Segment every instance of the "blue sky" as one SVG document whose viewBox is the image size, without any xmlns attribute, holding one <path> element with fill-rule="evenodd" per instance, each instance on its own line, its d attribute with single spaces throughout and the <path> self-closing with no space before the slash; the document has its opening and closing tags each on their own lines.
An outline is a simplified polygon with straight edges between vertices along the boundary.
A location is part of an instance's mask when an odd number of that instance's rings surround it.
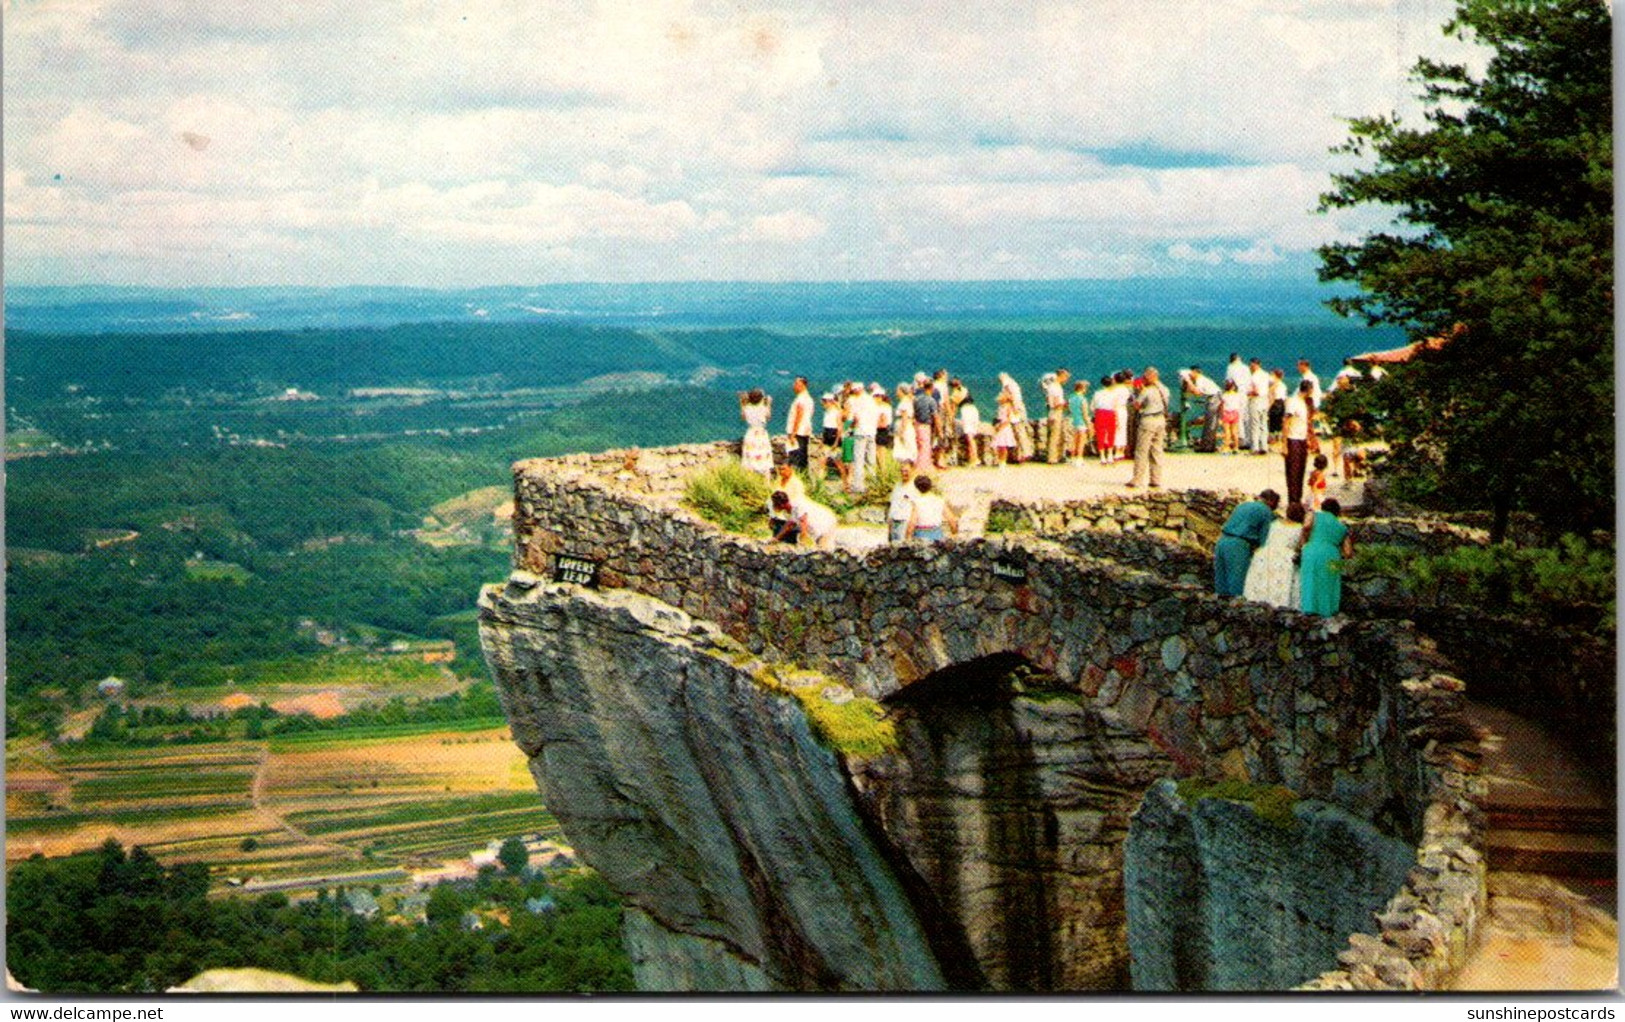
<svg viewBox="0 0 1625 1022">
<path fill-rule="evenodd" d="M 1442 0 L 1084 0 L 974 5 L 948 2 L 786 3 L 297 0 L 7 0 L 5 7 L 5 276 L 30 284 L 123 283 L 173 286 L 360 283 L 450 286 L 568 281 L 1114 278 L 1141 275 L 1307 272 L 1315 245 L 1355 235 L 1379 222 L 1370 212 L 1315 214 L 1349 116 L 1416 111 L 1406 72 L 1419 54 L 1471 60 L 1473 52 L 1440 32 L 1454 6 Z"/>
</svg>

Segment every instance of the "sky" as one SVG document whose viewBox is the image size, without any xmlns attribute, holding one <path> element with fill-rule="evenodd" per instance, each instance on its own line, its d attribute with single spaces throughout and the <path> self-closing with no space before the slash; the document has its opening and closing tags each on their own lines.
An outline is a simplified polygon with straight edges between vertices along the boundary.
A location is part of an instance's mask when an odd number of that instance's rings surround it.
<svg viewBox="0 0 1625 1022">
<path fill-rule="evenodd" d="M 1476 61 L 1472 48 L 1441 33 L 1455 5 L 1444 0 L 1077 0 L 1024 2 L 718 3 L 666 0 L 4 0 L 4 270 L 8 283 L 195 286 L 388 284 L 447 287 L 580 281 L 753 280 L 986 280 L 1312 272 L 1316 245 L 1355 237 L 1383 221 L 1375 210 L 1316 214 L 1317 199 L 1351 158 L 1332 154 L 1353 116 L 1418 113 L 1408 72 L 1419 55 Z"/>
</svg>

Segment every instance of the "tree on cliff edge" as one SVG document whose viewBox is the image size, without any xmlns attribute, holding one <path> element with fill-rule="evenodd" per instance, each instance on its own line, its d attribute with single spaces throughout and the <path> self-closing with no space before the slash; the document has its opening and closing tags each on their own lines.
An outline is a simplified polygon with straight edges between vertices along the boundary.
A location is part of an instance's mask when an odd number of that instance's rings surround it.
<svg viewBox="0 0 1625 1022">
<path fill-rule="evenodd" d="M 1320 280 L 1355 282 L 1361 293 L 1328 303 L 1340 314 L 1403 327 L 1416 339 L 1448 335 L 1449 342 L 1398 369 L 1372 391 L 1372 399 L 1387 416 L 1391 453 L 1387 467 L 1397 494 L 1437 506 L 1489 507 L 1495 512 L 1492 539 L 1502 539 L 1510 510 L 1531 510 L 1554 529 L 1608 528 L 1613 520 L 1613 370 L 1611 14 L 1604 0 L 1462 0 L 1445 31 L 1486 45 L 1492 55 L 1483 74 L 1423 58 L 1412 71 L 1424 101 L 1426 127 L 1406 127 L 1394 116 L 1352 120 L 1350 140 L 1336 151 L 1375 161 L 1369 169 L 1333 176 L 1335 189 L 1322 197 L 1321 210 L 1374 204 L 1394 211 L 1389 229 L 1321 249 Z"/>
</svg>

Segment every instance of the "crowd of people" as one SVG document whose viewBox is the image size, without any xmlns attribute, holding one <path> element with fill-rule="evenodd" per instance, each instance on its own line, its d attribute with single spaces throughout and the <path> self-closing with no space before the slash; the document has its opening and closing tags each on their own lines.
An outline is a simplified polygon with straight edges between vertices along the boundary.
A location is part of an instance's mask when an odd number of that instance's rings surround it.
<svg viewBox="0 0 1625 1022">
<path fill-rule="evenodd" d="M 806 377 L 796 377 L 784 423 L 784 461 L 775 467 L 771 398 L 758 388 L 739 396 L 745 430 L 742 465 L 775 481 L 769 514 L 776 539 L 793 542 L 804 536 L 821 547 L 834 542 L 836 512 L 809 498 L 797 472 L 821 472 L 851 493 L 863 493 L 878 466 L 894 461 L 904 472 L 889 501 L 887 521 L 891 542 L 939 539 L 958 530 L 953 510 L 942 499 L 931 476 L 957 466 L 1002 466 L 1025 463 L 1080 464 L 1090 457 L 1106 465 L 1133 458 L 1128 487 L 1161 487 L 1164 450 L 1192 435 L 1196 451 L 1229 455 L 1282 453 L 1288 507 L 1302 506 L 1301 521 L 1324 506 L 1329 477 L 1339 469 L 1349 478 L 1359 470 L 1357 455 L 1342 444 L 1358 438 L 1358 423 L 1349 423 L 1335 433 L 1319 412 L 1325 393 L 1309 359 L 1298 360 L 1296 385 L 1288 384 L 1285 371 L 1233 352 L 1221 379 L 1212 379 L 1196 365 L 1178 372 L 1178 401 L 1155 367 L 1105 374 L 1091 395 L 1091 384 L 1060 367 L 1038 379 L 1043 415 L 1032 419 L 1020 384 L 1006 372 L 986 413 L 963 381 L 944 369 L 920 374 L 890 390 L 878 382 L 844 381 L 815 399 Z M 1365 375 L 1347 359 L 1328 390 L 1356 385 Z M 1321 453 L 1323 439 L 1332 453 Z"/>
</svg>

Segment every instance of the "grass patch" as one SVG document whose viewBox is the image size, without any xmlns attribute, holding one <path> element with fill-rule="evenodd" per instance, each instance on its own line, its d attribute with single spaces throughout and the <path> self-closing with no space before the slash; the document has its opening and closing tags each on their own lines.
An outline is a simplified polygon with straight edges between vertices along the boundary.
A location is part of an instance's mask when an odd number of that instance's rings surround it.
<svg viewBox="0 0 1625 1022">
<path fill-rule="evenodd" d="M 1193 805 L 1201 799 L 1219 799 L 1244 803 L 1250 806 L 1259 818 L 1277 827 L 1290 828 L 1298 824 L 1292 809 L 1298 800 L 1298 795 L 1290 789 L 1279 785 L 1264 785 L 1233 779 L 1209 782 L 1196 778 L 1188 778 L 1177 782 L 1177 793 L 1186 803 Z"/>
<path fill-rule="evenodd" d="M 896 750 L 899 744 L 895 728 L 878 702 L 860 696 L 838 703 L 825 697 L 823 692 L 831 683 L 821 675 L 803 671 L 796 679 L 796 685 L 771 668 L 765 668 L 755 674 L 757 681 L 769 690 L 792 696 L 803 707 L 816 737 L 842 755 L 865 757 L 880 755 Z"/>
<path fill-rule="evenodd" d="M 683 503 L 703 518 L 730 532 L 759 537 L 767 537 L 766 508 L 771 492 L 767 479 L 733 461 L 694 473 L 687 481 Z"/>
<path fill-rule="evenodd" d="M 984 528 L 986 534 L 1024 533 L 1033 531 L 1030 516 L 1020 511 L 1004 508 L 994 508 L 989 511 Z"/>
</svg>

